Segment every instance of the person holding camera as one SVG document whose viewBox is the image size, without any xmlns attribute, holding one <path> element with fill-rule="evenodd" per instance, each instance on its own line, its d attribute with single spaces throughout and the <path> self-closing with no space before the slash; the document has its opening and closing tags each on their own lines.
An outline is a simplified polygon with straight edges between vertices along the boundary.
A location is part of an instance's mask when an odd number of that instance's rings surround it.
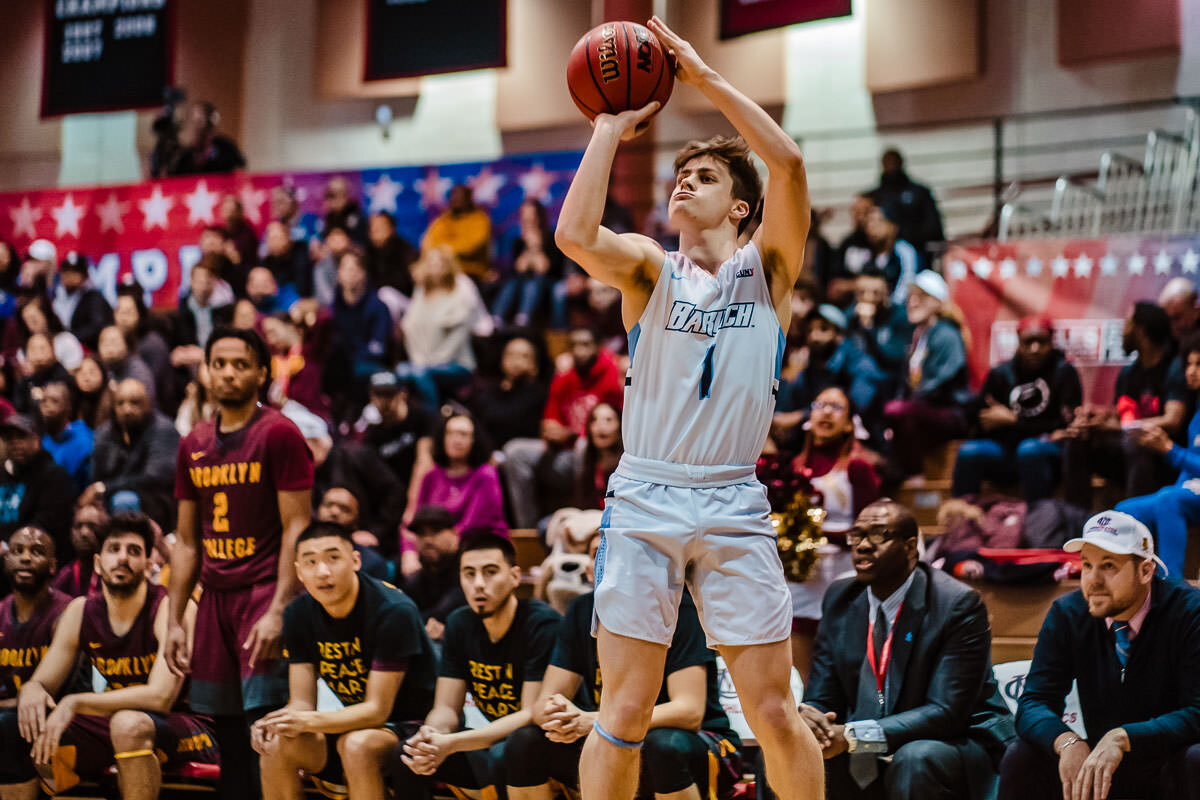
<svg viewBox="0 0 1200 800">
<path fill-rule="evenodd" d="M 893 500 L 881 499 L 863 509 L 847 536 L 856 575 L 833 583 L 824 596 L 822 620 L 801 714 L 821 744 L 826 762 L 827 797 L 898 800 L 902 798 L 983 800 L 997 781 L 999 761 L 1016 730 L 992 673 L 988 613 L 978 593 L 953 578 L 918 561 L 918 525 L 910 510 Z"/>
<path fill-rule="evenodd" d="M 156 137 L 156 143 L 150 159 L 150 173 L 153 178 L 228 172 L 246 167 L 245 158 L 236 143 L 230 138 L 216 131 L 221 115 L 210 101 L 196 101 L 183 106 L 186 96 L 183 90 L 171 87 L 164 92 L 166 104 L 162 112 L 153 122 L 152 129 Z"/>
</svg>

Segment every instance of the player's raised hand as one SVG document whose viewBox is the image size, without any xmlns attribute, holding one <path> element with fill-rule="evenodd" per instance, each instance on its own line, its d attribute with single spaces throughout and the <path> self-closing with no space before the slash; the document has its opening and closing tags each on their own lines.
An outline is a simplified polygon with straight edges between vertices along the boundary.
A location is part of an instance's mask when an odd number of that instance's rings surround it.
<svg viewBox="0 0 1200 800">
<path fill-rule="evenodd" d="M 690 43 L 676 34 L 657 16 L 653 16 L 647 23 L 647 27 L 658 37 L 664 48 L 674 58 L 677 79 L 685 83 L 698 84 L 710 70 Z"/>
<path fill-rule="evenodd" d="M 645 131 L 648 127 L 647 120 L 662 107 L 658 101 L 654 101 L 641 108 L 624 111 L 618 114 L 598 114 L 591 124 L 598 130 L 605 126 L 612 129 L 618 133 L 621 140 L 626 141 L 636 137 Z"/>
<path fill-rule="evenodd" d="M 186 676 L 190 671 L 190 653 L 186 633 L 182 625 L 170 618 L 167 624 L 166 640 L 164 648 L 164 655 L 168 667 L 172 674 L 179 676 Z"/>
<path fill-rule="evenodd" d="M 22 687 L 18 696 L 18 726 L 21 736 L 29 743 L 34 743 L 45 727 L 47 709 L 53 710 L 57 705 L 52 697 L 41 684 L 31 680 Z"/>
<path fill-rule="evenodd" d="M 248 664 L 252 669 L 258 660 L 267 660 L 278 658 L 282 651 L 282 633 L 283 621 L 281 612 L 270 609 L 255 623 L 243 645 L 243 649 L 250 651 Z"/>
</svg>

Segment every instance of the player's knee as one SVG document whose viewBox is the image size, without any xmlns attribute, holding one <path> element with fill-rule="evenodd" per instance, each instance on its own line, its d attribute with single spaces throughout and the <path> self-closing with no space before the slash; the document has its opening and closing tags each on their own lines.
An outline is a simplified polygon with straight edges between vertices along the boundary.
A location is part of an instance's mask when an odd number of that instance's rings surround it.
<svg viewBox="0 0 1200 800">
<path fill-rule="evenodd" d="M 155 731 L 153 721 L 149 715 L 141 711 L 127 710 L 121 710 L 112 715 L 110 722 L 110 739 L 116 752 L 121 752 L 139 749 L 147 749 L 153 747 Z"/>
<path fill-rule="evenodd" d="M 644 737 L 650 722 L 652 707 L 632 699 L 617 699 L 611 702 L 605 697 L 606 703 L 602 710 L 603 726 L 606 731 L 616 737 L 627 740 L 636 741 Z"/>
<path fill-rule="evenodd" d="M 785 697 L 767 695 L 742 704 L 742 709 L 758 738 L 765 738 L 780 732 L 789 731 L 798 720 L 795 710 L 791 705 L 790 694 Z"/>
<path fill-rule="evenodd" d="M 511 762 L 521 762 L 537 756 L 542 747 L 543 742 L 549 741 L 545 738 L 545 733 L 540 727 L 531 724 L 519 728 L 507 737 L 505 745 L 505 760 Z"/>
<path fill-rule="evenodd" d="M 643 746 L 643 758 L 647 760 L 647 764 L 652 770 L 654 761 L 665 760 L 678 760 L 686 752 L 695 733 L 677 728 L 655 728 L 647 732 Z"/>
<path fill-rule="evenodd" d="M 375 729 L 351 731 L 344 734 L 337 740 L 337 750 L 344 766 L 351 767 L 378 765 L 397 743 L 390 737 Z"/>
</svg>

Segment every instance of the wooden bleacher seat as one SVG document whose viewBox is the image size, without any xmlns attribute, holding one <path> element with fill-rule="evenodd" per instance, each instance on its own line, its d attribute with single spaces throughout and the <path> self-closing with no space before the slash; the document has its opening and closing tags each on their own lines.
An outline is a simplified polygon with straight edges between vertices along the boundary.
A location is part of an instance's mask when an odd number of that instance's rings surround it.
<svg viewBox="0 0 1200 800">
<path fill-rule="evenodd" d="M 979 592 L 987 607 L 992 635 L 992 663 L 1030 659 L 1040 630 L 1047 612 L 1056 599 L 1079 588 L 1077 579 L 1053 584 L 1017 585 L 966 581 Z"/>
</svg>

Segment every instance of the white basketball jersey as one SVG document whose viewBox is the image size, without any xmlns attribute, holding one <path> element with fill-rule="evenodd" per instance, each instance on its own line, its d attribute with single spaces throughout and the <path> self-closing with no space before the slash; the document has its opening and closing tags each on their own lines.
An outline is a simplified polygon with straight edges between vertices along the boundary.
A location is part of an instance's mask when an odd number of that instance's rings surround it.
<svg viewBox="0 0 1200 800">
<path fill-rule="evenodd" d="M 630 365 L 626 380 L 622 433 L 626 453 L 640 458 L 691 465 L 755 465 L 766 439 L 774 409 L 785 344 L 756 245 L 752 243 L 740 249 L 712 275 L 678 252 L 668 252 L 646 310 L 629 334 Z"/>
</svg>

